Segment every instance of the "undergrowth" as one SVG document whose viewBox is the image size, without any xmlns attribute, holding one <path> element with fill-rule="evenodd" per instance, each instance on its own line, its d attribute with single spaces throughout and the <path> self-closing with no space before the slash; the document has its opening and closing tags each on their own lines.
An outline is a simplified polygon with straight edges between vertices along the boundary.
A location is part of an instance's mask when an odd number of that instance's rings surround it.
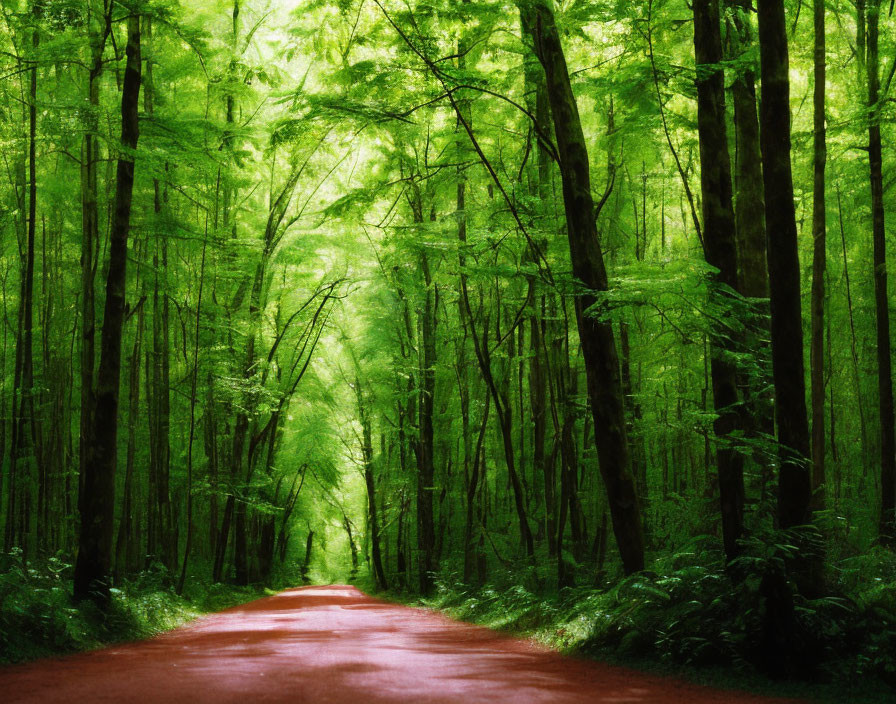
<svg viewBox="0 0 896 704">
<path fill-rule="evenodd" d="M 687 673 L 691 679 L 754 689 L 802 695 L 807 684 L 813 698 L 839 702 L 895 701 L 896 673 L 896 556 L 881 548 L 826 564 L 824 598 L 804 599 L 789 581 L 786 586 L 794 598 L 794 623 L 788 648 L 794 655 L 787 674 L 794 687 L 769 682 L 764 650 L 767 600 L 762 577 L 779 570 L 795 548 L 779 537 L 777 544 L 759 540 L 745 547 L 743 557 L 726 573 L 723 558 L 699 539 L 677 554 L 655 560 L 652 570 L 596 587 L 576 587 L 545 594 L 520 585 L 511 570 L 494 576 L 493 584 L 475 588 L 464 585 L 455 576 L 442 574 L 433 596 L 418 603 L 444 611 L 456 618 L 529 637 L 559 650 L 669 673 Z"/>
<path fill-rule="evenodd" d="M 220 610 L 258 597 L 262 592 L 257 588 L 215 584 L 189 583 L 183 596 L 177 596 L 163 567 L 158 566 L 113 589 L 110 607 L 103 611 L 91 602 L 73 603 L 71 596 L 71 565 L 57 556 L 38 562 L 24 562 L 19 551 L 3 556 L 0 573 L 0 663 L 20 662 L 45 656 L 87 650 L 111 643 L 147 638 L 190 621 L 205 613 Z"/>
</svg>

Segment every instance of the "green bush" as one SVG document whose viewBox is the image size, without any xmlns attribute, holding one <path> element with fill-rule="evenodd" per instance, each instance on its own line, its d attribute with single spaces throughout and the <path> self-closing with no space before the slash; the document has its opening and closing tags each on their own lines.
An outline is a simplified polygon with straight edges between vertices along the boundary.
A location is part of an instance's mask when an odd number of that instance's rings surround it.
<svg viewBox="0 0 896 704">
<path fill-rule="evenodd" d="M 44 656 L 90 649 L 109 643 L 146 638 L 182 624 L 206 612 L 219 610 L 258 596 L 260 591 L 254 588 L 237 588 L 227 585 L 190 584 L 184 596 L 177 596 L 163 567 L 157 565 L 111 591 L 112 600 L 104 611 L 91 602 L 73 603 L 71 595 L 72 566 L 59 556 L 38 562 L 25 562 L 20 551 L 16 550 L 0 557 L 0 662 L 18 662 Z"/>
<path fill-rule="evenodd" d="M 538 595 L 522 586 L 507 586 L 506 575 L 497 575 L 499 584 L 475 589 L 463 585 L 455 575 L 442 575 L 434 596 L 421 602 L 462 619 L 533 637 L 562 650 L 616 660 L 660 663 L 674 669 L 685 667 L 722 667 L 744 673 L 768 672 L 770 578 L 778 574 L 783 593 L 791 598 L 793 619 L 786 648 L 792 658 L 778 674 L 856 684 L 871 676 L 896 683 L 892 653 L 896 652 L 896 556 L 881 548 L 825 566 L 823 598 L 807 598 L 783 575 L 789 573 L 784 568 L 798 556 L 796 545 L 806 534 L 771 532 L 745 540 L 741 557 L 727 568 L 714 538 L 697 538 L 681 552 L 654 561 L 652 572 L 643 572 L 620 580 L 608 588 L 579 587 Z"/>
</svg>

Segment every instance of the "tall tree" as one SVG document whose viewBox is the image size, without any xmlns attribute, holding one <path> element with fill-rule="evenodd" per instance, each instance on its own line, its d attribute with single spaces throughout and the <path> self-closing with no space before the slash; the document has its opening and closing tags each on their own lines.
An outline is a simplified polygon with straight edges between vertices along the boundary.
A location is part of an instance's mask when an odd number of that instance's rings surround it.
<svg viewBox="0 0 896 704">
<path fill-rule="evenodd" d="M 817 510 L 825 507 L 825 387 L 824 349 L 826 250 L 825 172 L 827 152 L 826 145 L 825 112 L 826 81 L 825 34 L 825 0 L 813 0 L 814 51 L 813 128 L 813 210 L 812 214 L 813 256 L 811 299 L 810 377 L 811 381 L 812 447 L 813 472 L 812 476 L 813 508 Z"/>
<path fill-rule="evenodd" d="M 783 0 L 760 0 L 758 6 L 762 96 L 760 107 L 761 142 L 768 249 L 767 253 L 770 295 L 772 355 L 777 431 L 780 459 L 777 516 L 780 527 L 789 528 L 807 523 L 811 490 L 808 460 L 810 456 L 809 433 L 806 408 L 799 261 L 791 163 L 789 56 Z"/>
<path fill-rule="evenodd" d="M 174 538 L 170 486 L 171 445 L 170 438 L 170 295 L 167 289 L 168 273 L 168 231 L 164 226 L 166 193 L 162 192 L 167 188 L 155 175 L 152 180 L 153 193 L 154 235 L 152 264 L 154 272 L 152 298 L 152 318 L 153 332 L 151 362 L 152 400 L 150 418 L 150 474 L 155 496 L 150 497 L 150 511 L 154 517 L 147 559 L 159 559 L 173 573 L 177 559 L 177 546 Z M 152 21 L 148 16 L 144 21 L 143 53 L 146 59 L 143 80 L 144 110 L 149 117 L 154 116 L 156 97 L 153 64 L 156 59 L 153 54 Z"/>
<path fill-rule="evenodd" d="M 420 265 L 424 284 L 423 303 L 420 319 L 420 390 L 417 451 L 418 471 L 417 481 L 418 547 L 421 556 L 420 571 L 420 591 L 427 595 L 433 587 L 433 573 L 436 568 L 435 555 L 435 533 L 433 495 L 435 490 L 434 439 L 433 422 L 435 399 L 436 330 L 436 311 L 438 307 L 438 293 L 433 282 L 428 255 L 424 248 L 420 254 Z"/>
<path fill-rule="evenodd" d="M 876 315 L 879 410 L 880 417 L 881 485 L 881 509 L 880 526 L 881 540 L 889 543 L 896 542 L 896 414 L 894 408 L 887 266 L 886 259 L 886 242 L 883 191 L 880 86 L 880 62 L 879 49 L 881 0 L 867 0 L 867 21 L 866 25 L 867 51 L 866 59 L 868 98 L 868 143 L 872 222 L 875 308 Z"/>
<path fill-rule="evenodd" d="M 27 190 L 27 218 L 20 284 L 20 300 L 13 386 L 13 402 L 10 467 L 10 488 L 5 545 L 7 550 L 18 544 L 28 550 L 33 534 L 31 527 L 31 491 L 33 470 L 37 468 L 36 425 L 34 395 L 35 389 L 34 366 L 34 277 L 37 218 L 37 98 L 38 76 L 37 50 L 40 43 L 39 21 L 40 17 L 40 5 L 33 2 L 31 16 L 31 48 L 29 52 L 31 67 L 28 71 L 26 156 L 28 173 Z"/>
<path fill-rule="evenodd" d="M 141 49 L 140 17 L 135 13 L 128 18 L 128 35 L 121 105 L 121 149 L 117 162 L 115 201 L 109 241 L 109 262 L 95 404 L 92 414 L 91 442 L 88 447 L 81 511 L 81 524 L 78 553 L 74 575 L 74 595 L 76 599 L 91 598 L 104 604 L 109 598 L 114 513 L 121 347 L 126 304 L 127 255 L 134 181 L 135 157 L 139 135 L 138 109 L 141 80 Z"/>
<path fill-rule="evenodd" d="M 360 378 L 356 376 L 354 385 L 359 419 L 362 428 L 361 447 L 364 479 L 367 496 L 367 511 L 368 527 L 374 578 L 377 588 L 382 589 L 388 589 L 388 582 L 383 563 L 381 548 L 380 524 L 377 501 L 376 481 L 373 452 L 371 422 L 368 413 L 364 391 Z M 421 587 L 423 586 L 421 574 Z M 357 372 L 357 361 L 355 362 Z"/>
<path fill-rule="evenodd" d="M 535 51 L 544 70 L 559 158 L 567 232 L 573 273 L 587 291 L 576 296 L 576 317 L 585 365 L 589 402 L 593 418 L 600 470 L 606 488 L 614 531 L 625 571 L 630 574 L 644 568 L 644 544 L 640 510 L 632 472 L 617 351 L 612 323 L 605 318 L 597 293 L 608 291 L 609 285 L 596 225 L 596 210 L 592 195 L 588 152 L 561 42 L 550 0 L 522 0 L 521 11 L 533 13 L 530 25 Z"/>
<path fill-rule="evenodd" d="M 753 299 L 765 299 L 768 295 L 768 273 L 766 257 L 766 236 L 759 128 L 757 109 L 755 63 L 751 56 L 755 48 L 750 4 L 744 0 L 729 0 L 731 26 L 728 31 L 732 57 L 736 59 L 738 68 L 731 85 L 736 155 L 734 182 L 736 201 L 735 208 L 738 255 L 740 269 L 739 289 L 743 296 Z"/>
<path fill-rule="evenodd" d="M 724 74 L 721 67 L 722 53 L 719 6 L 719 0 L 695 0 L 693 4 L 694 20 L 694 40 L 697 76 L 697 103 L 700 150 L 704 246 L 707 262 L 718 270 L 711 285 L 711 295 L 721 307 L 731 309 L 738 286 L 737 246 L 726 123 Z M 739 428 L 735 335 L 731 326 L 721 322 L 714 331 L 710 345 L 713 400 L 717 416 L 714 425 L 717 442 L 716 452 L 724 547 L 729 560 L 735 559 L 739 551 L 738 541 L 743 531 L 744 482 L 743 477 L 743 456 L 734 443 L 734 434 Z"/>
<path fill-rule="evenodd" d="M 92 420 L 91 414 L 95 406 L 95 358 L 96 318 L 95 283 L 99 246 L 98 169 L 99 162 L 100 86 L 104 65 L 103 56 L 106 43 L 112 27 L 112 2 L 106 3 L 99 18 L 95 3 L 87 4 L 87 20 L 90 57 L 87 79 L 87 95 L 88 109 L 81 150 L 81 194 L 82 222 L 80 262 L 81 274 L 80 301 L 80 409 L 79 432 L 79 512 L 83 501 L 83 482 L 86 472 L 88 450 L 91 444 Z"/>
</svg>

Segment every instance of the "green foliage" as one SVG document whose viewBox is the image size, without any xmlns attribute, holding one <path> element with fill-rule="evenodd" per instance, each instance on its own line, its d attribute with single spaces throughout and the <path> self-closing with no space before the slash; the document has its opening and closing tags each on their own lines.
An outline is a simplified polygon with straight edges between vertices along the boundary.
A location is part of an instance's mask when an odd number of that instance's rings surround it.
<svg viewBox="0 0 896 704">
<path fill-rule="evenodd" d="M 74 603 L 71 597 L 71 565 L 57 556 L 38 562 L 24 561 L 20 550 L 0 556 L 0 663 L 18 662 L 50 655 L 91 649 L 110 643 L 146 638 L 181 625 L 207 612 L 220 610 L 248 600 L 263 593 L 257 589 L 192 582 L 186 596 L 178 597 L 171 586 L 171 580 L 161 565 L 135 576 L 132 580 L 113 590 L 111 604 L 103 611 L 90 601 Z"/>
<path fill-rule="evenodd" d="M 779 562 L 792 554 L 792 535 L 768 534 L 745 541 L 743 557 L 725 571 L 722 555 L 711 539 L 697 539 L 684 551 L 655 560 L 652 572 L 639 573 L 601 588 L 581 587 L 563 589 L 559 592 L 538 593 L 504 581 L 478 588 L 467 587 L 453 575 L 443 575 L 433 596 L 417 603 L 447 612 L 452 617 L 535 638 L 563 651 L 623 662 L 661 663 L 670 671 L 686 670 L 694 676 L 713 667 L 732 669 L 750 678 L 761 668 L 766 597 L 763 591 L 763 576 L 779 569 Z M 827 683 L 812 694 L 836 697 L 848 688 L 861 701 L 860 692 L 870 690 L 868 701 L 877 701 L 875 692 L 886 692 L 886 683 L 896 683 L 892 653 L 896 647 L 896 558 L 890 551 L 878 550 L 838 564 L 828 596 L 812 599 L 802 598 L 794 588 L 797 625 L 794 636 L 802 642 L 806 679 Z"/>
<path fill-rule="evenodd" d="M 548 0 L 554 6 L 585 139 L 609 287 L 586 312 L 611 322 L 625 388 L 626 426 L 654 571 L 621 580 L 577 329 L 576 295 L 585 291 L 572 272 L 550 110 L 518 4 L 505 2 L 314 0 L 143 0 L 126 4 L 153 23 L 144 37 L 144 97 L 129 246 L 115 504 L 115 568 L 121 583 L 106 614 L 70 602 L 68 557 L 24 563 L 18 551 L 0 560 L 0 634 L 11 659 L 142 636 L 256 593 L 208 583 L 227 508 L 245 510 L 246 581 L 273 585 L 354 580 L 369 587 L 372 544 L 379 541 L 390 586 L 409 594 L 418 587 L 421 565 L 419 498 L 432 494 L 439 590 L 429 604 L 495 627 L 526 631 L 562 648 L 684 665 L 748 668 L 760 660 L 767 610 L 764 579 L 785 572 L 799 542 L 773 531 L 778 446 L 768 425 L 716 437 L 711 357 L 735 363 L 739 408 L 773 423 L 767 304 L 716 285 L 697 234 L 701 205 L 696 103 L 693 7 L 684 0 Z M 85 283 L 93 284 L 99 341 L 104 303 L 109 214 L 114 211 L 126 12 L 117 2 L 102 53 L 96 106 L 86 93 L 91 53 L 103 30 L 99 0 L 42 0 L 36 18 L 20 0 L 5 2 L 0 38 L 0 144 L 6 157 L 0 200 L 0 291 L 5 319 L 0 364 L 0 517 L 6 543 L 24 542 L 29 555 L 73 555 L 77 542 L 80 404 L 91 397 L 81 378 Z M 875 339 L 866 143 L 869 112 L 858 67 L 856 3 L 831 0 L 828 12 L 828 185 L 827 506 L 816 521 L 824 537 L 823 598 L 795 597 L 794 649 L 848 681 L 870 674 L 891 677 L 896 575 L 892 554 L 877 545 L 880 499 Z M 811 14 L 788 0 L 796 201 L 802 263 L 811 258 Z M 30 182 L 36 185 L 37 232 L 33 310 L 34 442 L 14 463 L 11 420 L 22 406 L 23 261 Z M 730 446 L 745 455 L 745 541 L 743 555 L 726 571 L 719 550 L 717 450 Z M 731 57 L 734 22 L 755 25 L 753 7 L 722 3 L 725 85 L 759 67 L 756 42 Z M 93 270 L 83 279 L 85 144 L 95 136 L 98 226 Z M 535 556 L 523 558 L 510 468 L 514 459 Z M 893 171 L 894 102 L 890 83 L 881 101 L 885 167 Z M 28 174 L 30 79 L 36 77 L 36 174 Z M 893 19 L 886 15 L 881 33 L 883 77 L 893 76 Z M 194 528 L 184 600 L 169 586 Z M 234 525 L 229 525 L 220 580 L 236 580 Z M 732 129 L 743 120 L 726 102 L 733 166 L 748 163 Z M 761 220 L 761 204 L 738 192 L 735 207 Z M 432 487 L 419 482 L 424 448 L 432 452 Z M 175 528 L 161 536 L 166 502 Z M 40 32 L 37 61 L 32 61 L 33 30 Z M 306 570 L 305 540 L 315 534 Z M 163 472 L 170 496 L 158 497 Z"/>
</svg>

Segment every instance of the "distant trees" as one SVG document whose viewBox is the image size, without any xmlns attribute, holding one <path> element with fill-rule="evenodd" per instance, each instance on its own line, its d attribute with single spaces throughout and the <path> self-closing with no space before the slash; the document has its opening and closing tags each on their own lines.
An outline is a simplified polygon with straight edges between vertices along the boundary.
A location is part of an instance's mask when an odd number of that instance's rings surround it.
<svg viewBox="0 0 896 704">
<path fill-rule="evenodd" d="M 79 7 L 30 2 L 23 12 L 8 7 L 0 37 L 16 70 L 2 85 L 2 139 L 14 134 L 15 157 L 7 160 L 9 183 L 3 187 L 3 338 L 0 365 L 9 377 L 0 388 L 0 518 L 5 549 L 32 560 L 63 553 L 74 560 L 74 597 L 108 602 L 110 588 L 144 570 L 160 570 L 183 591 L 190 571 L 211 566 L 219 536 L 219 499 L 238 496 L 245 550 L 224 554 L 218 576 L 224 579 L 236 561 L 243 563 L 242 581 L 268 581 L 287 557 L 291 523 L 277 519 L 295 509 L 299 491 L 285 492 L 296 468 L 277 459 L 289 406 L 309 368 L 337 296 L 339 275 L 285 276 L 296 260 L 269 262 L 284 234 L 302 221 L 338 158 L 321 171 L 314 157 L 331 158 L 320 137 L 329 128 L 319 120 L 316 139 L 302 141 L 284 114 L 267 120 L 252 147 L 268 142 L 272 163 L 289 151 L 286 185 L 273 182 L 270 168 L 262 179 L 289 196 L 274 200 L 254 318 L 256 347 L 245 388 L 234 390 L 229 369 L 247 337 L 242 320 L 226 319 L 226 301 L 253 277 L 256 248 L 237 241 L 236 214 L 256 226 L 254 189 L 240 190 L 249 161 L 244 123 L 240 143 L 233 134 L 240 116 L 233 96 L 252 97 L 245 80 L 256 68 L 229 57 L 246 51 L 260 25 L 222 49 L 182 17 L 175 19 L 164 10 L 90 1 Z M 225 485 L 220 468 L 229 468 L 241 394 L 264 402 L 245 413 L 251 466 L 241 466 L 237 483 Z M 183 58 L 192 70 L 209 69 L 196 84 L 170 67 Z M 203 86 L 201 98 L 170 100 L 186 84 Z M 304 178 L 310 185 L 298 204 L 291 198 Z M 228 20 L 236 23 L 241 4 L 235 3 Z"/>
</svg>

